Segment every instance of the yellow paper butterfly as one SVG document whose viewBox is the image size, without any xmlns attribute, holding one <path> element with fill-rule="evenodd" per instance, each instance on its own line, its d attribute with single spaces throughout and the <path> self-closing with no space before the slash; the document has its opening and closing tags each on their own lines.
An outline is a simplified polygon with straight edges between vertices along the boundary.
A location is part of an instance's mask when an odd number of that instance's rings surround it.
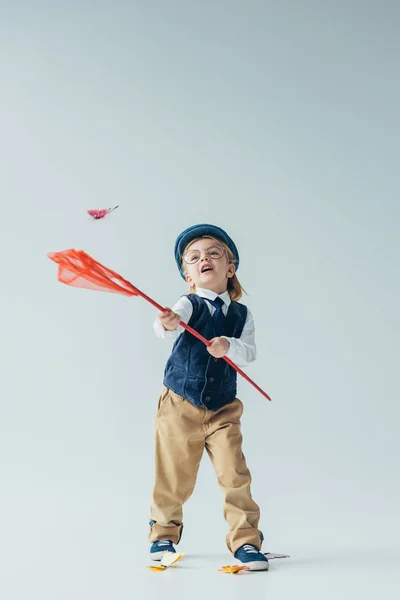
<svg viewBox="0 0 400 600">
<path fill-rule="evenodd" d="M 181 560 L 185 553 L 175 553 L 166 551 L 161 561 L 161 566 L 151 566 L 147 567 L 154 572 L 160 572 L 165 570 L 176 563 Z"/>
</svg>

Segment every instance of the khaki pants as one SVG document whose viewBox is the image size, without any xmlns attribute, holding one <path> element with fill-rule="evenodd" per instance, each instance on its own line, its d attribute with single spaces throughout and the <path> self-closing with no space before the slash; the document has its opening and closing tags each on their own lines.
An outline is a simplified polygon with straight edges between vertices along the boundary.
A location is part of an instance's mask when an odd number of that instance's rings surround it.
<svg viewBox="0 0 400 600">
<path fill-rule="evenodd" d="M 251 544 L 260 550 L 261 546 L 261 533 L 258 529 L 260 513 L 259 508 L 252 498 L 250 490 L 251 477 L 242 450 L 242 437 L 240 429 L 240 420 L 243 410 L 243 403 L 237 398 L 231 403 L 215 411 L 197 407 L 164 386 L 159 401 L 155 424 L 155 483 L 152 496 L 151 519 L 157 523 L 150 526 L 149 540 L 153 542 L 164 538 L 178 544 L 182 534 L 182 506 L 190 497 L 194 489 L 201 459 L 205 448 L 211 460 L 217 476 L 218 482 L 225 495 L 224 516 L 229 526 L 229 531 L 226 537 L 228 549 L 233 553 L 244 544 Z"/>
</svg>

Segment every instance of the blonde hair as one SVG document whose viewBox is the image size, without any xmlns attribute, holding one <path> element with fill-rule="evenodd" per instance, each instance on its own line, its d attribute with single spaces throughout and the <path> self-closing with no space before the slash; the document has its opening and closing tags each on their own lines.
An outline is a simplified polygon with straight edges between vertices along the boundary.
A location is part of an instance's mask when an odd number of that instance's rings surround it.
<svg viewBox="0 0 400 600">
<path fill-rule="evenodd" d="M 235 274 L 232 277 L 228 278 L 227 290 L 232 301 L 239 301 L 242 297 L 243 293 L 247 295 L 247 293 L 242 286 L 239 281 L 235 272 Z M 206 238 L 211 239 L 215 239 L 225 250 L 230 264 L 236 265 L 236 261 L 230 248 L 223 242 L 217 238 L 213 238 L 209 236 L 202 236 L 191 241 L 185 249 L 183 253 L 184 255 L 188 247 L 198 240 Z M 189 294 L 196 293 L 196 289 L 195 285 L 189 287 Z M 184 274 L 187 274 L 185 262 L 182 257 L 182 269 Z"/>
</svg>

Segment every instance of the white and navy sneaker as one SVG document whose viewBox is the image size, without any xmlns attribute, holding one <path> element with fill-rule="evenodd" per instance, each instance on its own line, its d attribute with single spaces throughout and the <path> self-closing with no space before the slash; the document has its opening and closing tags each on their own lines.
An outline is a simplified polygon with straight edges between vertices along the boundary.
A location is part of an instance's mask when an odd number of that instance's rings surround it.
<svg viewBox="0 0 400 600">
<path fill-rule="evenodd" d="M 267 558 L 252 545 L 246 544 L 241 547 L 235 552 L 234 557 L 238 560 L 250 570 L 254 571 L 269 570 L 269 563 Z"/>
<path fill-rule="evenodd" d="M 154 561 L 161 561 L 164 555 L 167 551 L 170 552 L 175 553 L 176 551 L 173 544 L 170 540 L 158 540 L 153 543 L 150 550 L 150 559 Z"/>
</svg>

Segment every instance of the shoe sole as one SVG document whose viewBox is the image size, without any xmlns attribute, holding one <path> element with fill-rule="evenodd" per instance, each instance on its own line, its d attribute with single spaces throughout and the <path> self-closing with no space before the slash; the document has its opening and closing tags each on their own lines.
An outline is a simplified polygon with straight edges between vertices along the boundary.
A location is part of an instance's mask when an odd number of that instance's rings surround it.
<svg viewBox="0 0 400 600">
<path fill-rule="evenodd" d="M 164 551 L 154 552 L 155 553 L 150 553 L 150 559 L 154 561 L 161 561 L 164 555 L 167 551 L 165 549 Z"/>
<path fill-rule="evenodd" d="M 165 553 L 165 551 L 162 551 L 158 552 L 150 553 L 150 559 L 154 561 L 161 561 Z"/>
<path fill-rule="evenodd" d="M 246 563 L 241 563 L 245 566 L 250 570 L 253 571 L 265 571 L 269 570 L 269 564 L 268 562 L 260 561 L 254 561 Z"/>
</svg>

